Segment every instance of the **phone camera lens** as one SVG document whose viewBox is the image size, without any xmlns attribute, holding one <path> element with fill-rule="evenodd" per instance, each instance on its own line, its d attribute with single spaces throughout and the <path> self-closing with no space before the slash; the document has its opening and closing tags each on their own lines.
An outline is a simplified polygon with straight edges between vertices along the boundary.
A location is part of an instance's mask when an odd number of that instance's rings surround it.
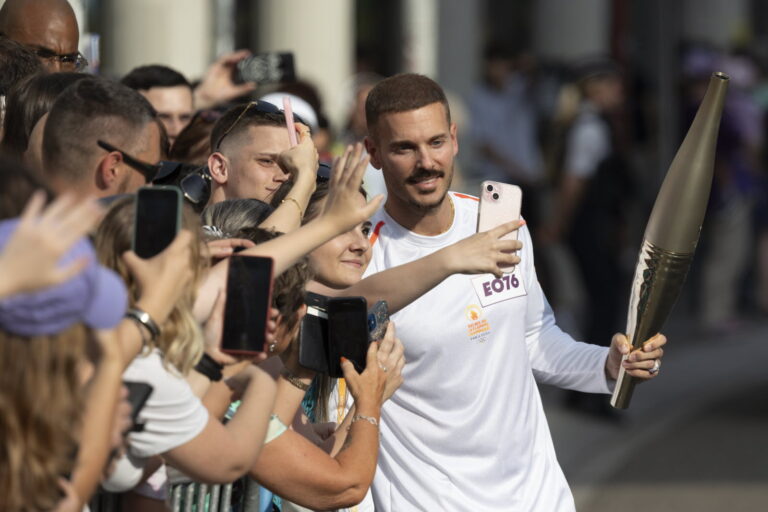
<svg viewBox="0 0 768 512">
<path fill-rule="evenodd" d="M 486 189 L 488 190 L 486 191 L 490 191 L 489 192 L 493 190 L 493 186 L 491 185 L 487 185 Z"/>
<path fill-rule="evenodd" d="M 494 193 L 493 195 L 492 193 L 492 196 L 494 200 L 498 200 L 499 199 L 499 195 L 498 193 Z"/>
</svg>

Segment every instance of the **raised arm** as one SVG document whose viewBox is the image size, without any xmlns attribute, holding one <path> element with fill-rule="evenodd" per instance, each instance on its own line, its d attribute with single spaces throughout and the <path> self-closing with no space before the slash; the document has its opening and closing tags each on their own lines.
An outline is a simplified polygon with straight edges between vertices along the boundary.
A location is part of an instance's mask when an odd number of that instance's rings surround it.
<svg viewBox="0 0 768 512">
<path fill-rule="evenodd" d="M 281 203 L 270 216 L 261 223 L 259 227 L 285 233 L 292 231 L 299 227 L 310 198 L 316 187 L 316 178 L 318 166 L 318 154 L 311 137 L 309 128 L 297 122 L 296 126 L 300 143 L 296 146 L 280 154 L 278 158 L 278 164 L 283 171 L 291 175 L 292 179 L 291 189 Z"/>
<path fill-rule="evenodd" d="M 517 240 L 502 240 L 501 237 L 525 224 L 525 221 L 514 221 L 499 226 L 491 230 L 473 235 L 420 259 L 372 275 L 346 289 L 334 292 L 339 296 L 364 296 L 371 304 L 377 300 L 386 300 L 390 314 L 396 312 L 409 304 L 450 276 L 457 273 L 472 274 L 491 273 L 499 277 L 503 274 L 499 266 L 510 265 L 517 265 L 520 261 L 519 255 L 512 253 L 522 248 L 522 243 Z M 401 284 L 408 283 L 408 287 Z"/>
</svg>

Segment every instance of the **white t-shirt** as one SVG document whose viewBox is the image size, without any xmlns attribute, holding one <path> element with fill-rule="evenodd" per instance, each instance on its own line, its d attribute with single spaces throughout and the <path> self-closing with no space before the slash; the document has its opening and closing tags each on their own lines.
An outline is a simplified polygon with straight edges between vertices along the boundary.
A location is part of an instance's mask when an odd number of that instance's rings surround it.
<svg viewBox="0 0 768 512">
<path fill-rule="evenodd" d="M 103 486 L 113 492 L 128 490 L 137 484 L 148 458 L 166 452 L 184 444 L 197 436 L 204 428 L 208 420 L 208 412 L 182 375 L 173 368 L 164 366 L 161 352 L 154 350 L 147 355 L 135 357 L 123 374 L 124 381 L 145 382 L 153 386 L 153 391 L 139 415 L 138 422 L 144 424 L 143 431 L 129 434 L 129 453 L 117 465 L 116 469 Z"/>
<path fill-rule="evenodd" d="M 391 317 L 405 348 L 404 383 L 382 408 L 381 447 L 373 491 L 377 512 L 413 510 L 467 511 L 574 511 L 574 501 L 557 459 L 535 381 L 588 392 L 610 392 L 604 373 L 607 348 L 576 342 L 557 327 L 550 308 L 536 279 L 529 232 L 523 227 L 519 235 L 523 243 L 520 262 L 513 275 L 496 282 L 491 274 L 482 276 L 454 275 Z M 453 224 L 447 232 L 433 237 L 415 235 L 392 220 L 382 208 L 374 217 L 372 260 L 367 275 L 418 259 L 475 233 L 478 199 L 461 194 L 449 193 L 456 209 Z M 507 297 L 499 303 L 487 302 Z"/>
<path fill-rule="evenodd" d="M 599 164 L 611 153 L 611 139 L 610 130 L 605 120 L 600 117 L 595 108 L 586 101 L 582 106 L 573 126 L 568 134 L 564 167 L 566 172 L 579 178 L 588 179 L 594 176 L 597 171 Z"/>
</svg>

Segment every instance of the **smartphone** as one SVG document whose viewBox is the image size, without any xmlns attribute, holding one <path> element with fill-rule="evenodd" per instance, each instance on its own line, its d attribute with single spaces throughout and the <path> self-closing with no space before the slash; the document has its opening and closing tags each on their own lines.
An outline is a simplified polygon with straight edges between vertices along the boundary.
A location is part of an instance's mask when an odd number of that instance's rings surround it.
<svg viewBox="0 0 768 512">
<path fill-rule="evenodd" d="M 136 194 L 135 203 L 134 230 L 132 249 L 140 258 L 148 259 L 157 255 L 170 245 L 177 235 L 181 224 L 182 195 L 178 187 L 168 186 L 151 186 L 140 188 Z"/>
<path fill-rule="evenodd" d="M 340 362 L 340 357 L 344 357 L 351 361 L 358 372 L 362 372 L 366 366 L 366 360 L 369 343 L 367 304 L 364 297 L 338 297 L 328 299 L 328 329 L 329 349 L 328 353 L 329 375 L 334 378 L 343 378 Z"/>
<path fill-rule="evenodd" d="M 522 196 L 522 192 L 519 186 L 492 181 L 484 181 L 481 186 L 480 202 L 478 213 L 477 232 L 487 231 L 508 222 L 520 219 Z M 502 239 L 516 240 L 519 232 L 516 230 L 503 236 Z M 503 271 L 510 272 L 514 271 L 514 265 L 510 266 L 499 266 Z"/>
<path fill-rule="evenodd" d="M 237 83 L 254 82 L 258 84 L 288 82 L 294 82 L 296 78 L 293 53 L 287 52 L 271 52 L 252 55 L 243 59 L 237 63 L 233 72 L 233 82 Z"/>
<path fill-rule="evenodd" d="M 132 425 L 129 431 L 132 432 L 140 431 L 142 426 L 138 424 L 138 417 L 142 409 L 153 392 L 153 386 L 144 382 L 122 381 L 129 393 L 128 400 L 131 406 L 131 415 Z"/>
<path fill-rule="evenodd" d="M 240 255 L 233 255 L 229 261 L 221 350 L 226 353 L 237 355 L 251 356 L 264 352 L 264 348 L 273 286 L 273 262 L 272 258 Z"/>
<path fill-rule="evenodd" d="M 328 362 L 328 315 L 327 311 L 328 297 L 307 291 L 305 301 L 307 311 L 301 322 L 299 337 L 299 363 L 304 367 L 326 375 L 329 371 Z"/>
<path fill-rule="evenodd" d="M 385 335 L 389 321 L 388 306 L 386 301 L 380 300 L 375 303 L 369 310 L 367 320 L 368 324 L 369 340 L 372 342 L 381 340 Z"/>
</svg>

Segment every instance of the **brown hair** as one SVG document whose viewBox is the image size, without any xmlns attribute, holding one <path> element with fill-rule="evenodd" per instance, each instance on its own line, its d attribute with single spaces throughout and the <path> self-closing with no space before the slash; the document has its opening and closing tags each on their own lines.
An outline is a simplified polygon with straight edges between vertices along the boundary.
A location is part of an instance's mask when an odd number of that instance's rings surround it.
<svg viewBox="0 0 768 512">
<path fill-rule="evenodd" d="M 184 206 L 182 220 L 182 227 L 189 230 L 195 235 L 190 243 L 191 253 L 189 264 L 193 269 L 194 277 L 167 320 L 161 327 L 161 335 L 156 342 L 149 341 L 149 348 L 158 348 L 163 354 L 164 363 L 172 365 L 185 376 L 203 355 L 203 337 L 200 327 L 194 318 L 192 312 L 197 284 L 208 262 L 201 252 L 200 225 L 199 219 L 189 207 Z M 135 304 L 139 297 L 138 286 L 122 259 L 122 254 L 131 248 L 133 236 L 133 224 L 135 205 L 133 197 L 128 197 L 114 203 L 99 226 L 95 238 L 96 249 L 101 263 L 117 272 L 124 280 L 129 290 L 131 304 Z"/>
<path fill-rule="evenodd" d="M 269 126 L 286 128 L 286 120 L 284 114 L 280 112 L 264 112 L 258 109 L 256 104 L 250 107 L 251 103 L 246 104 L 236 105 L 225 112 L 216 122 L 211 132 L 210 143 L 211 151 L 220 151 L 223 140 L 233 140 L 243 133 L 251 126 Z"/>
<path fill-rule="evenodd" d="M 62 332 L 48 336 L 24 337 L 0 331 L 0 510 L 17 512 L 51 510 L 62 497 L 57 480 L 72 473 L 74 467 L 78 443 L 78 435 L 83 408 L 82 365 L 86 360 L 86 345 L 89 330 L 80 323 Z"/>
<path fill-rule="evenodd" d="M 395 75 L 383 80 L 373 87 L 366 99 L 365 107 L 367 124 L 369 133 L 372 133 L 380 117 L 385 114 L 412 111 L 436 103 L 440 103 L 445 107 L 447 119 L 449 123 L 451 119 L 449 105 L 443 89 L 434 80 L 422 75 L 410 73 L 404 73 Z"/>
</svg>

